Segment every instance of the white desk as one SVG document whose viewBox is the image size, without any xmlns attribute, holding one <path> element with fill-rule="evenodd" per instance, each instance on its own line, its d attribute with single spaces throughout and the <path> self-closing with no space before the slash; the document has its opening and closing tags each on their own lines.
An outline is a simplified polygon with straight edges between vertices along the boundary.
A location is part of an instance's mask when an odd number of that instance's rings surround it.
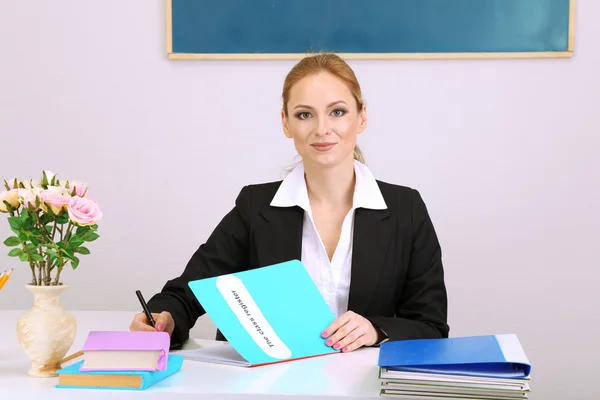
<svg viewBox="0 0 600 400">
<path fill-rule="evenodd" d="M 248 368 L 221 365 L 185 360 L 181 372 L 143 391 L 111 390 L 56 389 L 57 378 L 32 378 L 28 376 L 29 362 L 19 344 L 16 335 L 16 321 L 24 311 L 0 311 L 0 397 L 7 400 L 36 398 L 51 399 L 107 399 L 129 399 L 141 396 L 145 399 L 234 399 L 254 400 L 259 399 L 324 399 L 341 398 L 362 399 L 380 399 L 377 378 L 378 348 L 366 348 L 346 354 L 337 354 L 261 367 Z M 72 312 L 77 319 L 78 329 L 75 341 L 68 355 L 80 349 L 90 330 L 127 330 L 134 312 L 90 312 Z M 188 344 L 186 348 L 200 347 L 219 344 L 212 341 L 196 340 Z"/>
</svg>

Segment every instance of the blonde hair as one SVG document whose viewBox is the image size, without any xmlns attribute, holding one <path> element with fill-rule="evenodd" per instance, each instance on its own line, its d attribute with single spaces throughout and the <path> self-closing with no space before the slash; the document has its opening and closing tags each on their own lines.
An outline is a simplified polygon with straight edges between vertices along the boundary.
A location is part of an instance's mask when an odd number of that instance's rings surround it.
<svg viewBox="0 0 600 400">
<path fill-rule="evenodd" d="M 311 56 L 308 56 L 299 61 L 290 71 L 287 75 L 284 82 L 282 96 L 283 104 L 283 108 L 286 118 L 288 115 L 287 107 L 291 89 L 298 81 L 308 76 L 316 74 L 323 71 L 331 74 L 343 81 L 350 90 L 357 104 L 359 113 L 364 104 L 360 85 L 352 69 L 342 58 L 335 54 L 331 53 L 318 53 Z M 364 164 L 365 162 L 364 156 L 360 148 L 356 145 L 353 152 L 354 159 Z"/>
</svg>

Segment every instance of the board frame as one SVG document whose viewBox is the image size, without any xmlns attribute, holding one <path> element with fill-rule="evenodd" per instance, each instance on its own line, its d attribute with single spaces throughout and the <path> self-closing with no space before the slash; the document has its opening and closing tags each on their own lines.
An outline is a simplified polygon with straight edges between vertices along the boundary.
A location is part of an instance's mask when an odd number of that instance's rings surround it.
<svg viewBox="0 0 600 400">
<path fill-rule="evenodd" d="M 569 22 L 567 51 L 543 52 L 467 52 L 445 53 L 336 53 L 341 57 L 348 60 L 416 60 L 439 59 L 449 60 L 466 59 L 524 59 L 539 58 L 543 59 L 554 58 L 571 58 L 574 53 L 576 0 L 569 0 Z M 166 50 L 168 59 L 173 60 L 298 60 L 309 55 L 304 53 L 179 53 L 173 53 L 172 16 L 172 0 L 166 0 Z"/>
</svg>

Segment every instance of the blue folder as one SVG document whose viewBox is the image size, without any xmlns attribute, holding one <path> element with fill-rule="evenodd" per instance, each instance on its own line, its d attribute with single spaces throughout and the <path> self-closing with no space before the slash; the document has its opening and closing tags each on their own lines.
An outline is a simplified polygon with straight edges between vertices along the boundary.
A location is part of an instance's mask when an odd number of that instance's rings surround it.
<svg viewBox="0 0 600 400">
<path fill-rule="evenodd" d="M 182 369 L 183 357 L 175 354 L 169 354 L 166 370 L 152 371 L 81 371 L 79 370 L 84 361 L 83 360 L 68 366 L 58 371 L 59 379 L 59 383 L 54 387 L 59 388 L 100 389 L 125 390 L 143 390 L 169 377 Z M 92 386 L 86 385 L 64 385 L 60 384 L 61 375 L 85 375 L 89 376 L 98 375 L 121 375 L 138 376 L 142 379 L 139 387 L 130 387 L 103 385 Z"/>
<path fill-rule="evenodd" d="M 474 376 L 506 379 L 511 378 L 524 379 L 529 377 L 531 370 L 531 365 L 516 335 L 512 334 L 475 336 L 435 339 L 422 339 L 391 341 L 383 343 L 380 347 L 378 365 L 389 370 L 436 374 Z"/>
<path fill-rule="evenodd" d="M 282 263 L 236 273 L 192 281 L 188 284 L 195 296 L 238 355 L 212 354 L 213 350 L 195 351 L 186 357 L 238 365 L 253 366 L 340 352 L 326 345 L 321 333 L 334 321 L 335 317 L 300 260 L 291 260 Z M 240 355 L 245 361 L 238 360 Z"/>
</svg>

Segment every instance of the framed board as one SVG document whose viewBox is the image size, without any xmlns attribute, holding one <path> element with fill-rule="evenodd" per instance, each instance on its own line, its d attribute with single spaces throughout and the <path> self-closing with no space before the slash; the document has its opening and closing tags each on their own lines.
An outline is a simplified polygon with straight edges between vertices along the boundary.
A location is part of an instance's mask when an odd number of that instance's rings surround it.
<svg viewBox="0 0 600 400">
<path fill-rule="evenodd" d="M 573 54 L 575 0 L 166 0 L 166 34 L 168 59 L 298 59 L 312 52 L 332 51 L 347 59 L 440 59 L 463 58 L 560 58 L 569 57 Z"/>
</svg>

